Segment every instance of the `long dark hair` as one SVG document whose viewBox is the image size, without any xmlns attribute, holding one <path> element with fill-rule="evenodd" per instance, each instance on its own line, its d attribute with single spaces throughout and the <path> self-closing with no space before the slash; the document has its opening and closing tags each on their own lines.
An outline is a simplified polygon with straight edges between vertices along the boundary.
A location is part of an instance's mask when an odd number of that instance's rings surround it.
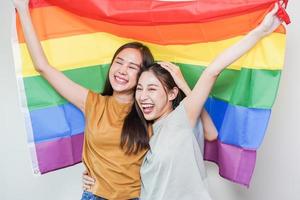
<svg viewBox="0 0 300 200">
<path fill-rule="evenodd" d="M 143 44 L 139 42 L 129 42 L 131 43 L 127 43 L 118 48 L 113 57 L 110 66 L 111 66 L 115 59 L 118 54 L 123 50 L 127 48 L 130 48 L 139 50 L 141 54 L 142 58 L 142 63 L 141 68 L 143 68 L 151 65 L 154 61 L 153 55 L 152 54 L 148 47 Z M 102 95 L 107 96 L 111 96 L 113 93 L 113 89 L 109 80 L 109 72 L 107 75 L 105 84 L 104 89 L 102 93 Z"/>
<path fill-rule="evenodd" d="M 136 101 L 136 99 L 134 105 L 130 112 L 125 119 L 123 126 L 121 140 L 121 147 L 127 151 L 125 152 L 129 154 L 133 153 L 135 154 L 141 150 L 149 148 L 149 139 L 148 126 L 151 125 L 151 122 L 147 122 L 143 115 L 143 114 Z M 158 64 L 155 63 L 150 66 L 141 70 L 141 73 L 148 71 L 152 72 L 158 79 L 162 84 L 166 92 L 172 89 L 177 86 L 173 78 L 169 72 Z M 172 102 L 173 109 L 175 109 L 183 99 L 185 95 L 180 88 L 178 94 Z"/>
<path fill-rule="evenodd" d="M 133 153 L 132 147 L 137 147 L 137 149 L 133 152 L 136 153 L 141 149 L 149 148 L 148 147 L 148 143 L 149 139 L 147 134 L 145 133 L 148 131 L 141 130 L 141 125 L 138 121 L 134 121 L 135 119 L 133 115 L 132 117 L 132 112 L 130 112 L 128 116 L 125 119 L 125 121 L 132 120 L 132 131 L 127 131 L 127 126 L 123 126 L 120 145 L 123 148 L 125 148 L 124 142 L 121 141 L 128 141 L 127 147 L 128 147 L 125 151 L 129 153 Z M 141 54 L 142 58 L 141 69 L 138 75 L 138 78 L 142 70 L 148 66 L 149 66 L 154 63 L 154 59 L 152 54 L 148 47 L 138 42 L 131 42 L 125 44 L 118 48 L 113 57 L 110 66 L 111 66 L 115 59 L 118 54 L 123 50 L 128 48 L 137 49 Z M 109 96 L 113 95 L 113 89 L 110 82 L 109 77 L 109 72 L 108 72 L 103 92 L 102 93 L 103 96 Z M 132 110 L 136 110 L 133 107 Z M 132 89 L 135 90 L 135 88 Z"/>
</svg>

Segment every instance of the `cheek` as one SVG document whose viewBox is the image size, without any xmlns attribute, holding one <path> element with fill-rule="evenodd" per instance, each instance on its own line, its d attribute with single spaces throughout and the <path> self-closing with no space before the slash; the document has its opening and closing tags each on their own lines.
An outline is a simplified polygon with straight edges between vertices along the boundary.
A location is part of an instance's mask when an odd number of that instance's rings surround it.
<svg viewBox="0 0 300 200">
<path fill-rule="evenodd" d="M 110 69 L 108 73 L 108 78 L 111 83 L 113 80 L 113 73 L 111 69 Z"/>
<path fill-rule="evenodd" d="M 128 76 L 131 82 L 134 82 L 136 84 L 137 83 L 137 79 L 138 73 L 137 71 L 132 71 L 128 73 Z"/>
<path fill-rule="evenodd" d="M 115 68 L 112 64 L 109 70 L 109 76 L 112 77 L 114 73 L 115 69 Z"/>
<path fill-rule="evenodd" d="M 135 100 L 138 102 L 140 98 L 140 93 L 141 92 L 137 91 L 135 93 Z"/>
<path fill-rule="evenodd" d="M 164 105 L 167 98 L 167 97 L 164 91 L 154 91 L 156 92 L 152 92 L 150 96 L 151 96 L 151 97 L 157 104 L 158 105 L 162 106 Z"/>
</svg>

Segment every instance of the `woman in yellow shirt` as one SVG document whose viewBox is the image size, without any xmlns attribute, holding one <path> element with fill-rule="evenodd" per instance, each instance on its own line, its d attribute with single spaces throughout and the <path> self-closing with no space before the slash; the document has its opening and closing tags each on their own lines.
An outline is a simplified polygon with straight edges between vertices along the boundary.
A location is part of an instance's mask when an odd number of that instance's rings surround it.
<svg viewBox="0 0 300 200">
<path fill-rule="evenodd" d="M 38 39 L 31 21 L 28 5 L 28 0 L 15 0 L 14 3 L 20 17 L 24 34 L 25 34 L 26 43 L 36 70 L 54 87 L 57 92 L 73 104 L 83 112 L 85 117 L 86 123 L 83 153 L 83 161 L 90 175 L 97 180 L 91 191 L 92 194 L 103 198 L 121 200 L 138 198 L 140 191 L 140 178 L 139 171 L 143 156 L 148 148 L 148 135 L 141 135 L 137 130 L 136 135 L 131 135 L 121 134 L 124 120 L 130 110 L 133 103 L 133 94 L 137 82 L 137 78 L 141 68 L 153 63 L 153 57 L 149 49 L 141 43 L 133 42 L 124 45 L 117 50 L 112 60 L 104 93 L 102 95 L 92 92 L 69 79 L 64 74 L 53 67 L 49 64 Z M 120 147 L 120 138 L 125 141 L 130 141 Z M 83 194 L 83 198 L 91 194 L 87 192 Z M 125 151 L 128 147 L 128 153 Z"/>
</svg>

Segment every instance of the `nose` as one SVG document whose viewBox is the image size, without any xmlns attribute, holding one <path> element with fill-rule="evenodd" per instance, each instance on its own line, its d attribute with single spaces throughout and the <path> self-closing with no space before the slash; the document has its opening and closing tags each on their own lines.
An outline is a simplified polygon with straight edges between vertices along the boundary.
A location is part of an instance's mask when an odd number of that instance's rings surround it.
<svg viewBox="0 0 300 200">
<path fill-rule="evenodd" d="M 128 66 L 129 66 L 128 63 L 124 63 L 120 68 L 118 71 L 120 74 L 125 75 L 127 74 Z"/>
<path fill-rule="evenodd" d="M 147 99 L 148 97 L 148 95 L 147 90 L 144 90 L 140 91 L 140 100 L 143 101 Z"/>
</svg>

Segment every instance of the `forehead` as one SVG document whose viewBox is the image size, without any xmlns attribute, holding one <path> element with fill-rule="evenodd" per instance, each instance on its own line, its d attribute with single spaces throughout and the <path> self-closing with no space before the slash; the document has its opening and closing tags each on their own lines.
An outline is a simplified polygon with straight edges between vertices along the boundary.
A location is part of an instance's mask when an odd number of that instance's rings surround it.
<svg viewBox="0 0 300 200">
<path fill-rule="evenodd" d="M 116 58 L 120 58 L 124 60 L 125 61 L 129 62 L 133 62 L 137 64 L 141 64 L 142 62 L 142 56 L 139 50 L 131 48 L 126 48 L 122 50 L 122 51 L 117 54 Z"/>
<path fill-rule="evenodd" d="M 139 78 L 138 83 L 138 84 L 144 86 L 151 85 L 155 84 L 154 85 L 162 86 L 161 82 L 159 80 L 153 73 L 154 72 L 148 71 L 144 72 L 143 72 Z"/>
</svg>

